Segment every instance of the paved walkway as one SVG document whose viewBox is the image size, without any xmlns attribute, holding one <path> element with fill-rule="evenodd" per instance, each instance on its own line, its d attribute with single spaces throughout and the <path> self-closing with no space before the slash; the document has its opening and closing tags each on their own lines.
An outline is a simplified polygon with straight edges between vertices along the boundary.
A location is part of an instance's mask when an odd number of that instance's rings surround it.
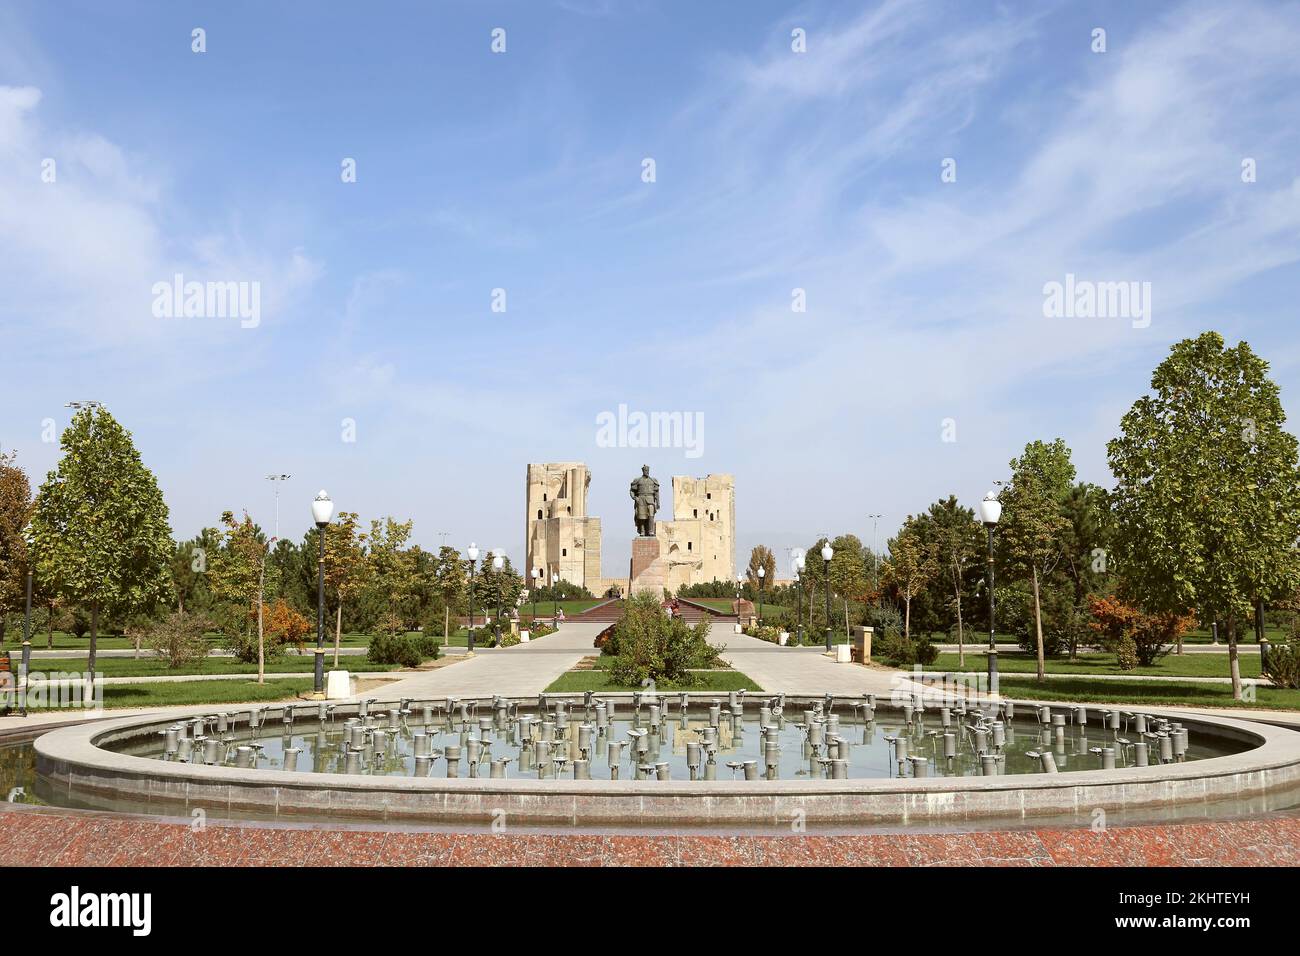
<svg viewBox="0 0 1300 956">
<path fill-rule="evenodd" d="M 840 695 L 888 694 L 897 684 L 894 676 L 901 672 L 881 667 L 867 667 L 856 664 L 837 664 L 819 647 L 784 647 L 734 632 L 734 626 L 716 624 L 711 627 L 709 640 L 713 645 L 723 647 L 722 656 L 735 668 L 753 679 L 765 692 L 776 693 L 819 695 L 829 692 Z"/>
<path fill-rule="evenodd" d="M 559 631 L 528 643 L 512 647 L 477 651 L 473 658 L 386 684 L 374 694 L 386 699 L 455 696 L 461 697 L 501 695 L 523 697 L 536 695 L 585 656 L 598 654 L 593 645 L 595 638 L 607 623 L 580 623 L 571 621 L 562 624 Z"/>
</svg>

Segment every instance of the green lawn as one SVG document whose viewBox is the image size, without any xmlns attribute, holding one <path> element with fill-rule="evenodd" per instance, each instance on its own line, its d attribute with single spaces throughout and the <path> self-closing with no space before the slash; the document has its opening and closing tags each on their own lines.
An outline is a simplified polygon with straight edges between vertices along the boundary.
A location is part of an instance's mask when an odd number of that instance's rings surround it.
<svg viewBox="0 0 1300 956">
<path fill-rule="evenodd" d="M 194 704 L 215 704 L 281 701 L 291 699 L 313 688 L 313 678 L 272 679 L 259 686 L 255 681 L 204 681 L 107 686 L 103 688 L 104 707 L 108 709 L 176 706 Z M 53 709 L 31 707 L 32 711 Z"/>
<path fill-rule="evenodd" d="M 775 625 L 785 622 L 794 623 L 795 609 L 764 602 L 762 606 L 762 619 L 765 624 Z M 684 599 L 728 615 L 733 614 L 734 599 L 728 598 L 690 598 Z M 755 602 L 755 615 L 759 612 L 758 602 Z"/>
<path fill-rule="evenodd" d="M 1040 682 L 1033 678 L 1004 677 L 999 680 L 999 692 L 1006 697 L 1040 700 L 1071 701 L 1124 704 L 1170 705 L 1253 709 L 1300 710 L 1300 690 L 1285 690 L 1268 687 L 1255 687 L 1256 701 L 1233 701 L 1230 685 L 1196 683 L 1184 681 L 1090 681 L 1086 679 L 1051 679 Z"/>
<path fill-rule="evenodd" d="M 538 601 L 536 605 L 537 617 L 541 618 L 550 619 L 558 608 L 563 610 L 566 617 L 570 617 L 583 612 L 598 604 L 603 603 L 604 599 L 577 599 L 554 602 L 544 601 Z M 519 609 L 522 618 L 531 619 L 533 611 L 533 602 L 525 602 Z"/>
<path fill-rule="evenodd" d="M 546 693 L 573 693 L 589 691 L 639 691 L 645 688 L 618 685 L 611 682 L 609 672 L 603 669 L 593 670 L 575 670 L 564 673 L 546 688 Z M 655 688 L 659 691 L 680 690 L 725 692 L 735 690 L 761 691 L 760 687 L 745 674 L 731 670 L 696 672 L 697 683 L 682 687 L 670 682 L 658 683 Z"/>
<path fill-rule="evenodd" d="M 1153 665 L 1128 671 L 1120 671 L 1112 654 L 1093 653 L 1082 655 L 1074 662 L 1065 657 L 1046 658 L 1045 663 L 1047 673 L 1064 674 L 1117 674 L 1159 677 L 1229 677 L 1227 654 L 1169 654 L 1156 661 Z M 958 654 L 944 652 L 925 670 L 986 672 L 986 655 L 981 648 L 967 651 L 964 667 L 958 665 Z M 1036 655 L 1021 651 L 998 653 L 999 673 L 1037 673 Z M 1239 658 L 1242 678 L 1260 677 L 1259 652 L 1253 648 L 1241 652 Z"/>
<path fill-rule="evenodd" d="M 143 652 L 139 659 L 99 657 L 96 662 L 96 674 L 106 677 L 184 676 L 226 674 L 257 674 L 257 663 L 246 663 L 227 657 L 216 658 L 212 657 L 174 669 L 167 667 L 165 661 Z M 311 673 L 314 666 L 312 653 L 299 656 L 291 653 L 279 660 L 265 664 L 265 673 Z M 46 674 L 77 671 L 84 668 L 85 658 L 65 658 L 61 659 L 33 659 L 31 668 L 32 674 Z M 349 670 L 386 671 L 401 669 L 396 665 L 371 663 L 363 656 L 340 657 L 340 668 Z M 333 655 L 325 654 L 326 668 L 333 668 Z"/>
</svg>

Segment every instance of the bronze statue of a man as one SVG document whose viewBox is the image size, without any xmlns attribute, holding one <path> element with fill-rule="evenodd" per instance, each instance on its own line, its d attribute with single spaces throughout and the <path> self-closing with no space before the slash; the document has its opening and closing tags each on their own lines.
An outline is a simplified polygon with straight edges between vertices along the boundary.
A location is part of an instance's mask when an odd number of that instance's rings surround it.
<svg viewBox="0 0 1300 956">
<path fill-rule="evenodd" d="M 635 479 L 631 482 L 630 495 L 634 502 L 634 518 L 639 536 L 653 537 L 655 533 L 655 517 L 660 505 L 658 481 L 650 477 L 650 467 L 643 464 L 641 477 Z"/>
</svg>

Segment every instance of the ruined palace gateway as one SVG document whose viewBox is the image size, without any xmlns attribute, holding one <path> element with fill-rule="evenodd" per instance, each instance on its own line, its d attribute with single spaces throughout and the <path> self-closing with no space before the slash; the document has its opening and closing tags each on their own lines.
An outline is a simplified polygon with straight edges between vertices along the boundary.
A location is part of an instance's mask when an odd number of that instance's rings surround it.
<svg viewBox="0 0 1300 956">
<path fill-rule="evenodd" d="M 584 463 L 577 462 L 528 464 L 526 494 L 526 563 L 523 572 L 529 587 L 532 568 L 545 570 L 545 584 L 558 580 L 586 587 L 597 595 L 603 593 L 601 569 L 601 519 L 586 516 L 586 497 L 591 475 Z"/>
<path fill-rule="evenodd" d="M 536 566 L 546 571 L 546 583 L 556 579 L 583 586 L 601 596 L 614 584 L 626 591 L 629 568 L 610 569 L 615 572 L 605 577 L 601 567 L 601 519 L 587 516 L 586 499 L 591 474 L 582 462 L 530 464 L 527 469 L 526 559 L 525 574 Z M 654 539 L 638 539 L 630 528 L 629 538 L 657 543 L 657 555 L 640 582 L 633 580 L 633 590 L 672 591 L 684 584 L 735 579 L 734 546 L 735 509 L 734 480 L 731 475 L 709 475 L 702 478 L 675 475 L 672 479 L 672 520 L 656 520 Z"/>
</svg>

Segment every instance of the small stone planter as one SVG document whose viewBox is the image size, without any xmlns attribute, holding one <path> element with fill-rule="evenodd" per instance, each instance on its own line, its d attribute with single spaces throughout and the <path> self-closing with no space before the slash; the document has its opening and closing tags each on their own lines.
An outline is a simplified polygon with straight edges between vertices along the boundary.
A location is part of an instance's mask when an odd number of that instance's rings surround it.
<svg viewBox="0 0 1300 956">
<path fill-rule="evenodd" d="M 790 635 L 788 631 L 781 631 L 778 640 L 779 646 L 787 646 L 788 644 Z"/>
</svg>

